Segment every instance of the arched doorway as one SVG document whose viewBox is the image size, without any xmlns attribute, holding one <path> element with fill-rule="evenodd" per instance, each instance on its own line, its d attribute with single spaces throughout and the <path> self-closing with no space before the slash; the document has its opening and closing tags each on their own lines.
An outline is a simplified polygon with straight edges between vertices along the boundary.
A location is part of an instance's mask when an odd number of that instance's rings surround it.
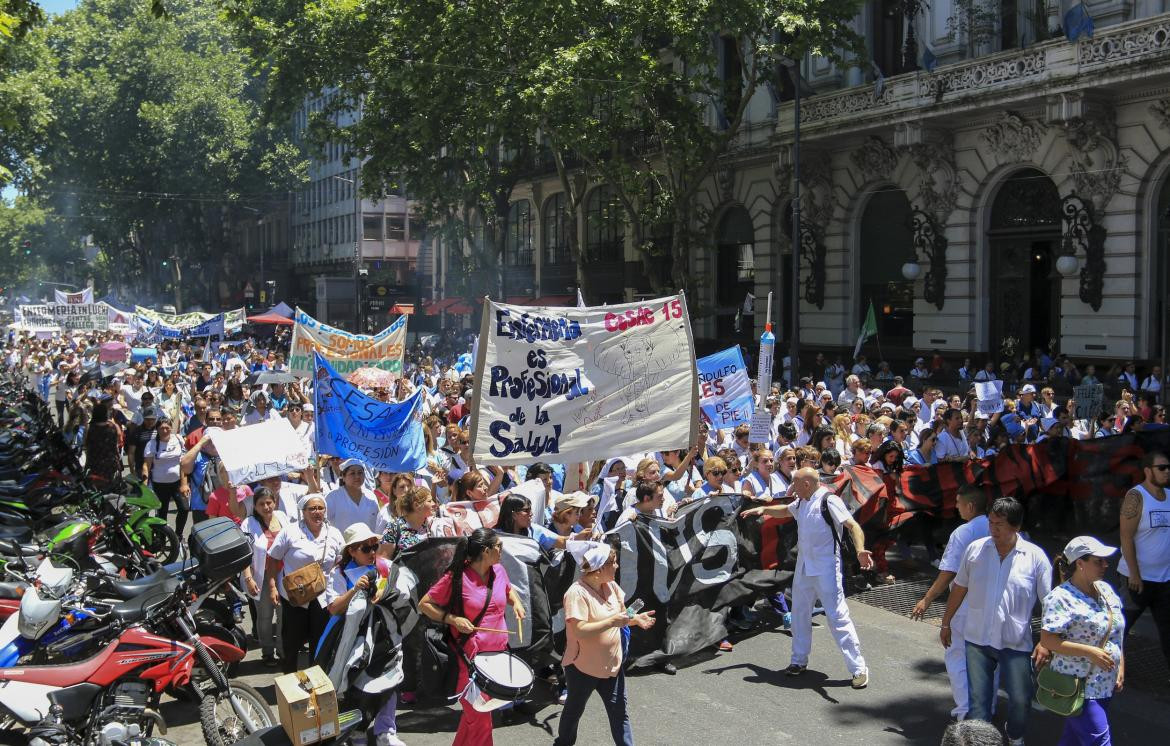
<svg viewBox="0 0 1170 746">
<path fill-rule="evenodd" d="M 1170 361 L 1170 305 L 1170 175 L 1164 181 L 1158 195 L 1155 207 L 1156 227 L 1152 248 L 1151 266 L 1152 274 L 1151 290 L 1153 316 L 1150 328 L 1151 350 L 1157 350 L 1163 366 L 1163 372 Z M 1164 394 L 1161 401 L 1165 402 L 1167 398 Z"/>
<path fill-rule="evenodd" d="M 715 298 L 717 311 L 716 324 L 716 333 L 719 339 L 736 339 L 749 340 L 754 337 L 753 319 L 742 320 L 739 333 L 735 329 L 736 313 L 741 312 L 747 293 L 754 293 L 755 281 L 754 256 L 754 230 L 750 214 L 742 205 L 735 205 L 727 210 L 721 219 L 716 234 Z"/>
<path fill-rule="evenodd" d="M 1054 183 L 1046 174 L 1034 169 L 1016 172 L 1000 186 L 992 205 L 987 235 L 990 299 L 990 325 L 989 354 L 1000 357 L 1010 350 L 1016 353 L 1030 352 L 1038 347 L 1048 350 L 1059 333 L 1060 305 L 1060 279 L 1053 266 L 1060 250 L 1061 228 L 1060 198 Z"/>
<path fill-rule="evenodd" d="M 914 310 L 914 282 L 905 279 L 900 268 L 913 258 L 913 238 L 911 226 L 911 205 L 904 191 L 893 186 L 876 191 L 866 204 L 861 221 L 859 269 L 860 313 L 857 324 L 864 318 L 870 301 L 874 306 L 878 330 L 877 342 L 887 347 L 913 346 Z"/>
</svg>

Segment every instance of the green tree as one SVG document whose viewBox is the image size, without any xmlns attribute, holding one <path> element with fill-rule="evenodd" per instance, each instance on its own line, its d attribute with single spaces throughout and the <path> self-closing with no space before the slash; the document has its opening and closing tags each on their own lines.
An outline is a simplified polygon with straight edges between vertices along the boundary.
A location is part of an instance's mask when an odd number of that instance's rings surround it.
<svg viewBox="0 0 1170 746">
<path fill-rule="evenodd" d="M 662 280 L 656 266 L 668 266 L 673 287 L 689 286 L 689 258 L 701 220 L 699 189 L 742 132 L 748 105 L 757 91 L 775 82 L 781 58 L 811 51 L 832 55 L 859 44 L 849 25 L 861 0 L 627 0 L 597 4 L 520 0 L 509 2 L 425 0 L 375 3 L 346 0 L 324 4 L 299 0 L 233 0 L 230 13 L 246 43 L 270 73 L 270 112 L 284 116 L 307 96 L 329 90 L 332 104 L 316 117 L 316 140 L 342 140 L 364 160 L 363 180 L 369 193 L 404 185 L 431 220 L 450 225 L 465 243 L 470 276 L 479 278 L 468 294 L 492 290 L 514 187 L 550 160 L 566 193 L 571 222 L 589 186 L 600 181 L 614 188 L 650 277 Z M 356 127 L 336 115 L 360 101 L 364 115 Z M 581 285 L 587 261 L 570 231 Z M 725 52 L 739 72 L 737 85 L 726 76 Z"/>
<path fill-rule="evenodd" d="M 259 98 L 264 87 L 254 74 L 247 54 L 236 46 L 217 6 L 206 0 L 172 0 L 165 20 L 154 17 L 139 0 L 85 0 L 74 10 L 52 19 L 43 32 L 57 69 L 49 87 L 52 121 L 38 156 L 41 171 L 29 191 L 69 224 L 76 235 L 93 234 L 121 286 L 139 297 L 194 302 L 218 308 L 223 291 L 240 275 L 225 230 L 231 218 L 282 199 L 304 176 L 304 161 L 285 129 L 262 121 Z"/>
<path fill-rule="evenodd" d="M 0 0 L 0 187 L 12 180 L 27 177 L 33 169 L 32 154 L 48 122 L 48 100 L 43 91 L 47 51 L 43 45 L 29 39 L 29 32 L 44 21 L 44 13 L 37 4 L 28 0 Z"/>
</svg>

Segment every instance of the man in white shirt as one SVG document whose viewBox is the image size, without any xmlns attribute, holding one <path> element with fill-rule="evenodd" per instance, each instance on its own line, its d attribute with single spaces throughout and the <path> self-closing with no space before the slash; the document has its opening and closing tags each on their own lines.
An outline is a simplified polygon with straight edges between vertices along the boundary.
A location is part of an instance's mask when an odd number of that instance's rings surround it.
<svg viewBox="0 0 1170 746">
<path fill-rule="evenodd" d="M 952 623 L 961 606 L 965 605 L 967 614 L 963 627 L 969 694 L 967 718 L 990 721 L 996 693 L 993 678 L 997 672 L 1008 697 L 1006 728 L 1010 746 L 1022 746 L 1034 690 L 1031 664 L 1040 665 L 1048 656 L 1048 651 L 1038 645 L 1033 646 L 1030 622 L 1035 607 L 1052 588 L 1052 565 L 1041 548 L 1019 536 L 1024 507 L 1014 498 L 1006 497 L 995 500 L 989 515 L 989 536 L 972 542 L 965 553 L 957 571 L 939 632 L 944 648 L 953 645 Z"/>
<path fill-rule="evenodd" d="M 326 496 L 327 519 L 329 523 L 341 531 L 357 523 L 363 523 L 379 534 L 385 530 L 385 522 L 381 515 L 379 503 L 371 491 L 365 487 L 365 468 L 359 460 L 351 458 L 344 461 L 340 464 L 341 485 Z"/>
<path fill-rule="evenodd" d="M 968 485 L 961 488 L 957 496 L 957 510 L 965 522 L 951 533 L 938 568 L 939 572 L 934 582 L 911 612 L 911 619 L 921 619 L 930 605 L 950 586 L 956 575 L 965 552 L 973 541 L 989 536 L 988 519 L 986 513 L 986 495 L 976 487 Z M 966 649 L 963 635 L 966 616 L 965 610 L 962 606 L 951 621 L 952 640 L 944 655 L 944 662 L 950 681 L 955 704 L 950 714 L 960 721 L 966 717 L 969 698 L 966 667 Z"/>
<path fill-rule="evenodd" d="M 858 375 L 849 375 L 845 380 L 846 387 L 837 397 L 837 405 L 844 407 L 850 407 L 856 399 L 864 396 L 864 392 L 859 391 L 860 381 Z"/>
<path fill-rule="evenodd" d="M 970 447 L 962 430 L 963 426 L 962 413 L 959 409 L 948 409 L 943 416 L 944 428 L 939 434 L 934 453 L 938 461 L 964 461 L 970 458 Z"/>
<path fill-rule="evenodd" d="M 860 649 L 860 642 L 845 601 L 840 554 L 840 532 L 847 529 L 851 534 L 861 568 L 868 571 L 873 565 L 871 553 L 864 549 L 864 534 L 839 497 L 820 485 L 818 472 L 810 467 L 795 471 L 791 491 L 798 499 L 789 504 L 761 506 L 742 511 L 741 516 L 766 515 L 777 517 L 792 516 L 798 527 L 798 554 L 792 592 L 793 637 L 791 662 L 785 674 L 799 677 L 807 668 L 812 640 L 811 616 L 814 602 L 819 599 L 823 606 L 830 629 L 850 671 L 853 689 L 865 688 L 868 683 L 868 671 Z"/>
</svg>

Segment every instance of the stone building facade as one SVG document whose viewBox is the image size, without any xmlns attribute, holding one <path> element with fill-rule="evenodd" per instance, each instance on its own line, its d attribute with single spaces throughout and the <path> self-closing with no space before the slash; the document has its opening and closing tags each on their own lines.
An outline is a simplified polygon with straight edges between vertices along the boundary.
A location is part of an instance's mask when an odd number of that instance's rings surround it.
<svg viewBox="0 0 1170 746">
<path fill-rule="evenodd" d="M 1085 3 L 1096 24 L 1094 35 L 1071 42 L 1057 29 L 1070 2 L 1049 1 L 1039 14 L 1024 0 L 1013 0 L 992 34 L 976 40 L 947 34 L 961 3 L 938 0 L 913 19 L 920 52 L 929 48 L 938 66 L 897 73 L 905 43 L 905 18 L 890 18 L 895 1 L 870 0 L 855 24 L 870 40 L 875 63 L 838 66 L 817 57 L 803 61 L 803 75 L 816 93 L 802 99 L 800 163 L 802 231 L 794 243 L 790 219 L 794 186 L 794 103 L 761 90 L 750 105 L 751 120 L 705 190 L 705 206 L 711 216 L 709 246 L 692 257 L 692 274 L 701 280 L 699 305 L 711 311 L 695 321 L 697 339 L 752 341 L 762 331 L 764 315 L 734 332 L 733 320 L 749 291 L 759 300 L 776 291 L 774 314 L 781 345 L 788 336 L 792 246 L 800 253 L 800 332 L 803 349 L 851 351 L 869 302 L 876 307 L 883 356 L 896 359 L 936 348 L 953 357 L 996 358 L 1041 347 L 1093 360 L 1159 359 L 1165 347 L 1170 244 L 1170 13 L 1162 0 L 1098 0 Z M 528 219 L 517 240 L 527 242 L 509 258 L 525 258 L 526 293 L 537 296 L 572 292 L 573 276 L 562 271 L 555 212 L 560 187 L 552 173 L 518 189 L 514 198 Z M 582 245 L 603 244 L 609 255 L 591 270 L 605 273 L 606 300 L 631 299 L 645 290 L 637 254 L 616 224 L 606 231 L 603 186 L 581 217 Z M 895 68 L 880 74 L 879 58 Z"/>
</svg>

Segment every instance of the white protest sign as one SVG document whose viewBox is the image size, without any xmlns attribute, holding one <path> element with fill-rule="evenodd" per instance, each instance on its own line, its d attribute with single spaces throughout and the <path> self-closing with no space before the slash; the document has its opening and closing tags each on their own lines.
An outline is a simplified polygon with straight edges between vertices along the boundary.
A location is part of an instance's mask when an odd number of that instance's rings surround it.
<svg viewBox="0 0 1170 746">
<path fill-rule="evenodd" d="M 104 331 L 108 329 L 109 323 L 107 306 L 103 303 L 82 304 L 78 303 L 50 303 L 46 304 L 20 306 L 25 325 L 31 327 L 40 327 L 57 326 L 64 330 L 93 330 Z"/>
<path fill-rule="evenodd" d="M 228 473 L 229 480 L 235 485 L 242 485 L 304 469 L 308 467 L 308 451 L 305 444 L 285 419 L 279 419 L 219 432 L 212 435 L 212 440 Z"/>
<path fill-rule="evenodd" d="M 1004 401 L 1002 393 L 1002 381 L 996 380 L 983 382 L 975 382 L 976 393 L 978 402 L 977 404 L 979 413 L 990 415 L 1004 411 Z"/>
<path fill-rule="evenodd" d="M 56 303 L 61 304 L 90 304 L 94 303 L 93 292 L 93 288 L 89 287 L 77 292 L 65 292 L 58 289 L 54 289 L 54 295 Z"/>
<path fill-rule="evenodd" d="M 1095 419 L 1102 410 L 1104 395 L 1104 389 L 1103 384 L 1095 383 L 1076 385 L 1073 390 L 1076 409 L 1076 419 Z"/>
<path fill-rule="evenodd" d="M 750 424 L 751 430 L 749 438 L 749 442 L 754 443 L 769 443 L 771 440 L 771 429 L 772 417 L 769 411 L 765 408 L 761 407 L 753 414 Z"/>
<path fill-rule="evenodd" d="M 680 295 L 636 303 L 592 308 L 556 307 L 538 308 L 500 304 L 485 299 L 476 366 L 477 389 L 471 429 L 471 445 L 476 464 L 512 465 L 541 460 L 568 463 L 602 460 L 616 453 L 634 453 L 686 448 L 697 440 L 698 390 L 693 343 L 685 301 Z"/>
</svg>

